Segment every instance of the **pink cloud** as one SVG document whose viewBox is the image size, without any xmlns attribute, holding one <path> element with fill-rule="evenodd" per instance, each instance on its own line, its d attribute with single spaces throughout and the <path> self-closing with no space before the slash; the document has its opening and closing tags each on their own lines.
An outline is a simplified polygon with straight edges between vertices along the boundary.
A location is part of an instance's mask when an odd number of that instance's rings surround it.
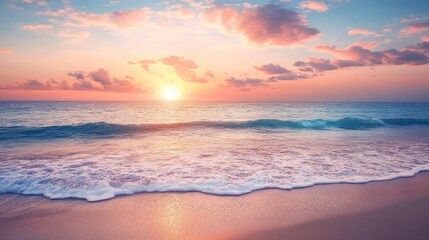
<svg viewBox="0 0 429 240">
<path fill-rule="evenodd" d="M 190 59 L 185 59 L 181 57 L 175 56 L 171 56 L 169 57 L 160 59 L 159 61 L 161 62 L 165 65 L 172 66 L 174 69 L 176 73 L 183 81 L 200 83 L 204 83 L 208 82 L 206 77 L 204 76 L 198 77 L 194 70 L 198 68 L 198 66 Z"/>
<path fill-rule="evenodd" d="M 147 71 L 149 71 L 149 66 L 157 63 L 156 61 L 152 60 L 142 60 L 138 61 L 138 64 L 140 64 L 142 68 L 146 70 Z"/>
<path fill-rule="evenodd" d="M 47 6 L 48 4 L 46 1 L 42 0 L 21 0 L 21 2 L 26 3 L 34 3 L 40 6 Z"/>
<path fill-rule="evenodd" d="M 15 52 L 11 50 L 12 49 L 4 48 L 0 48 L 0 54 L 10 54 Z"/>
<path fill-rule="evenodd" d="M 400 33 L 402 35 L 410 35 L 415 34 L 429 30 L 429 22 L 420 22 L 422 23 L 417 23 L 411 24 L 401 30 Z"/>
<path fill-rule="evenodd" d="M 207 70 L 204 75 L 208 77 L 215 78 L 214 74 L 210 71 L 208 70 Z"/>
<path fill-rule="evenodd" d="M 333 70 L 336 68 L 341 68 L 359 66 L 393 65 L 421 65 L 429 63 L 429 42 L 421 42 L 414 46 L 397 50 L 398 49 L 391 49 L 380 51 L 371 51 L 370 49 L 357 45 L 352 45 L 344 49 L 338 49 L 334 46 L 326 45 L 320 45 L 313 47 L 317 50 L 324 51 L 339 56 L 345 57 L 348 59 L 337 59 L 332 62 L 326 59 L 311 59 L 306 62 L 299 61 L 295 63 L 295 66 L 309 66 L 320 72 L 329 70 Z"/>
<path fill-rule="evenodd" d="M 313 1 L 306 1 L 299 4 L 299 8 L 304 9 L 316 11 L 320 12 L 324 12 L 324 11 L 328 10 L 328 6 L 323 2 Z"/>
<path fill-rule="evenodd" d="M 57 10 L 46 10 L 42 12 L 38 12 L 35 14 L 45 16 L 57 17 L 65 15 L 68 11 L 67 9 L 59 9 Z"/>
<path fill-rule="evenodd" d="M 38 31 L 51 29 L 54 27 L 51 25 L 39 24 L 37 25 L 25 25 L 21 27 L 21 29 L 31 31 Z"/>
<path fill-rule="evenodd" d="M 140 65 L 144 70 L 148 72 L 156 75 L 163 78 L 163 75 L 150 71 L 149 67 L 159 63 L 168 66 L 172 67 L 177 75 L 182 81 L 198 83 L 206 83 L 208 82 L 207 78 L 209 77 L 214 78 L 214 74 L 207 69 L 203 76 L 198 76 L 197 71 L 199 68 L 194 62 L 193 60 L 177 56 L 169 56 L 169 57 L 158 59 L 160 60 L 152 60 L 148 59 L 135 62 L 131 61 L 127 63 L 135 65 L 137 64 Z"/>
<path fill-rule="evenodd" d="M 370 42 L 359 41 L 354 43 L 350 46 L 359 46 L 363 48 L 372 49 L 378 46 L 378 43 L 374 41 Z"/>
<path fill-rule="evenodd" d="M 310 58 L 306 63 L 306 64 L 317 71 L 321 72 L 325 71 L 334 70 L 338 69 L 338 67 L 331 63 L 329 59 L 315 58 Z"/>
<path fill-rule="evenodd" d="M 304 16 L 290 10 L 284 9 L 279 5 L 267 4 L 265 5 L 239 10 L 226 6 L 215 7 L 204 11 L 204 16 L 208 22 L 219 23 L 226 31 L 238 34 L 244 35 L 250 42 L 262 45 L 263 44 L 278 46 L 285 46 L 302 43 L 316 37 L 320 33 L 317 29 L 309 27 L 307 21 Z"/>
<path fill-rule="evenodd" d="M 177 67 L 181 67 L 189 69 L 195 69 L 199 67 L 190 59 L 188 60 L 181 57 L 175 56 L 171 56 L 169 57 L 160 59 L 160 60 L 163 64 L 172 66 Z"/>
<path fill-rule="evenodd" d="M 87 12 L 72 12 L 67 15 L 69 19 L 88 26 L 99 26 L 113 28 L 122 29 L 126 29 L 135 28 L 143 25 L 144 22 L 150 12 L 150 8 L 144 7 L 146 8 L 127 10 L 129 11 L 117 11 L 109 13 L 104 13 L 100 14 Z"/>
<path fill-rule="evenodd" d="M 422 37 L 422 41 L 427 42 L 429 42 L 429 35 L 426 35 Z"/>
<path fill-rule="evenodd" d="M 376 33 L 374 32 L 372 32 L 366 29 L 352 29 L 347 32 L 348 35 L 376 35 Z"/>
<path fill-rule="evenodd" d="M 109 85 L 109 86 L 113 84 L 109 76 L 109 71 L 106 70 L 102 68 L 100 68 L 96 71 L 93 71 L 89 73 L 88 74 L 89 77 L 94 81 L 99 83 L 104 86 Z"/>
</svg>

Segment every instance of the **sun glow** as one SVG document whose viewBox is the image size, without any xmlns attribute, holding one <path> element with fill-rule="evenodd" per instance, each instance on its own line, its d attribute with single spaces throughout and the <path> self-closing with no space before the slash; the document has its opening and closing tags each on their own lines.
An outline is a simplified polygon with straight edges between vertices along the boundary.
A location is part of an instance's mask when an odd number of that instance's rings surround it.
<svg viewBox="0 0 429 240">
<path fill-rule="evenodd" d="M 172 87 L 166 87 L 168 88 L 164 88 L 162 92 L 162 97 L 165 99 L 163 100 L 172 101 L 177 100 L 179 96 L 178 90 L 176 88 Z"/>
</svg>

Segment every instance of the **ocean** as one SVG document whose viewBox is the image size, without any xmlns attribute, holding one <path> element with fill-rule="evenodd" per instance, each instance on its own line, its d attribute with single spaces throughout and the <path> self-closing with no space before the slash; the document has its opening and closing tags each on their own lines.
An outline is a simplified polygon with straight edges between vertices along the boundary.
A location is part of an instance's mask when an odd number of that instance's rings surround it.
<svg viewBox="0 0 429 240">
<path fill-rule="evenodd" d="M 52 199 L 77 198 L 92 201 L 106 200 L 116 196 L 148 192 L 181 192 L 194 191 L 218 195 L 239 195 L 266 188 L 290 189 L 308 187 L 317 184 L 344 183 L 361 183 L 412 176 L 421 171 L 429 170 L 429 103 L 224 103 L 168 102 L 151 103 L 141 102 L 0 102 L 0 193 L 42 195 Z"/>
</svg>

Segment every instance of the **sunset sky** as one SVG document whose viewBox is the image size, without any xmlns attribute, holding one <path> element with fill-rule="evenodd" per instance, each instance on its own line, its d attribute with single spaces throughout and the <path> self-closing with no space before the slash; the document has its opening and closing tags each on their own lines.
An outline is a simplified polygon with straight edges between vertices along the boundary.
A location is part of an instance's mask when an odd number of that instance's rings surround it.
<svg viewBox="0 0 429 240">
<path fill-rule="evenodd" d="M 329 0 L 319 1 L 285 0 L 281 1 L 171 0 L 158 1 L 152 0 L 89 0 L 2 0 L 0 6 L 0 100 L 159 100 L 166 89 L 175 89 L 180 100 L 217 101 L 429 101 L 429 2 L 425 0 L 391 0 L 387 1 L 361 0 Z"/>
</svg>

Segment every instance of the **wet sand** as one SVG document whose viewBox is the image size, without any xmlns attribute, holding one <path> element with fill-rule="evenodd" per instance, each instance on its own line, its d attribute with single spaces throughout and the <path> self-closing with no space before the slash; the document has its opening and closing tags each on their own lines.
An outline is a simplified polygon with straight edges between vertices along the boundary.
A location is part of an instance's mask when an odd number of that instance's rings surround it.
<svg viewBox="0 0 429 240">
<path fill-rule="evenodd" d="M 0 239 L 335 239 L 426 239 L 429 234 L 429 173 L 421 173 L 414 177 L 364 184 L 344 184 L 322 185 L 289 191 L 283 190 L 263 190 L 240 196 L 217 196 L 198 193 L 149 193 L 118 197 L 106 201 L 91 203 L 81 200 L 51 200 L 38 196 L 28 196 L 5 194 L 0 196 Z"/>
</svg>

